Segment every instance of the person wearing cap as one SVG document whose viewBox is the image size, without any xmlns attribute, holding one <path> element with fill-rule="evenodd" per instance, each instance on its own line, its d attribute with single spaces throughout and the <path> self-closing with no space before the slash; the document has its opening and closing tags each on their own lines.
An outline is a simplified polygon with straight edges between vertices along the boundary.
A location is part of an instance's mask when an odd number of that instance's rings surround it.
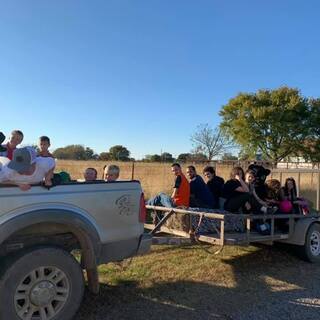
<svg viewBox="0 0 320 320">
<path fill-rule="evenodd" d="M 2 148 L 0 150 L 0 156 L 10 158 L 8 159 L 12 160 L 14 151 L 17 147 L 22 141 L 24 136 L 21 130 L 14 130 L 11 132 L 11 136 L 10 139 L 8 143 L 4 145 L 1 145 Z M 0 134 L 0 138 L 1 144 L 4 140 L 4 138 L 1 142 L 1 138 L 5 137 L 3 135 L 1 136 Z"/>
<path fill-rule="evenodd" d="M 10 162 L 8 159 L 4 160 L 6 158 L 0 158 L 0 183 L 13 184 L 18 185 L 21 190 L 25 191 L 30 189 L 32 184 L 37 184 L 44 181 L 45 186 L 52 186 L 52 172 L 55 166 L 55 159 L 48 157 L 37 157 L 35 148 L 29 147 L 25 147 L 23 148 L 19 148 L 14 150 L 13 154 L 13 158 Z"/>
</svg>

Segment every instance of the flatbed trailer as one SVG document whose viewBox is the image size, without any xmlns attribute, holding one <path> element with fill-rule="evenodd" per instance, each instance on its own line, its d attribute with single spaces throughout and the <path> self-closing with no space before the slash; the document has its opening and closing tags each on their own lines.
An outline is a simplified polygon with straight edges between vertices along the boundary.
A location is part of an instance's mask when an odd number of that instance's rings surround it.
<svg viewBox="0 0 320 320">
<path fill-rule="evenodd" d="M 155 215 L 160 213 L 161 219 L 155 224 L 145 224 L 145 227 L 153 237 L 153 244 L 176 244 L 197 242 L 206 243 L 219 246 L 218 253 L 226 245 L 249 245 L 252 243 L 263 243 L 271 245 L 275 242 L 280 242 L 295 245 L 303 258 L 311 262 L 320 262 L 320 214 L 316 212 L 308 215 L 296 214 L 276 214 L 268 215 L 238 214 L 230 213 L 226 211 L 209 212 L 195 211 L 188 209 L 160 207 L 147 205 L 147 210 Z M 198 216 L 199 226 L 204 218 L 214 220 L 217 227 L 213 227 L 213 233 L 198 234 L 196 228 L 192 223 L 192 217 Z M 244 227 L 242 232 L 236 232 L 233 230 L 226 230 L 226 221 L 231 219 L 242 219 Z M 168 221 L 173 219 L 179 215 L 184 217 L 189 222 L 183 230 L 168 226 Z M 264 235 L 258 232 L 253 227 L 256 220 L 263 220 L 269 223 L 270 227 L 270 233 Z M 287 224 L 286 230 L 279 230 L 276 226 L 280 220 L 286 220 Z"/>
</svg>

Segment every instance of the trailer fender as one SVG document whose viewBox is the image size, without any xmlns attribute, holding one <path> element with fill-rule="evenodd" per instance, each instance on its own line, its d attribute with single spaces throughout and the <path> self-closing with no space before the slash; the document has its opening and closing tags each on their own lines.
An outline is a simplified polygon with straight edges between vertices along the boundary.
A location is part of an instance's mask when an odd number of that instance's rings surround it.
<svg viewBox="0 0 320 320">
<path fill-rule="evenodd" d="M 320 225 L 320 218 L 303 218 L 295 222 L 293 235 L 288 238 L 288 239 L 278 241 L 281 242 L 295 245 L 299 245 L 301 246 L 305 244 L 306 236 L 308 230 L 310 226 L 314 223 L 319 223 Z"/>
</svg>

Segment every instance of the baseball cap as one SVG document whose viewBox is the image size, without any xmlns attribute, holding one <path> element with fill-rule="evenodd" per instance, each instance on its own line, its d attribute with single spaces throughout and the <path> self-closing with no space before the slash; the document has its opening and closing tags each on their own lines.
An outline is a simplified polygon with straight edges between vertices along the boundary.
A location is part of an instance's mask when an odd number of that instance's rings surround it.
<svg viewBox="0 0 320 320">
<path fill-rule="evenodd" d="M 18 172 L 22 172 L 28 170 L 31 166 L 36 160 L 36 150 L 32 147 L 26 147 L 22 148 L 18 148 L 14 150 L 13 155 L 13 159 L 8 163 L 8 167 Z"/>
<path fill-rule="evenodd" d="M 1 145 L 5 139 L 5 135 L 1 132 L 0 133 L 0 152 L 3 152 L 7 150 L 6 148 Z"/>
</svg>

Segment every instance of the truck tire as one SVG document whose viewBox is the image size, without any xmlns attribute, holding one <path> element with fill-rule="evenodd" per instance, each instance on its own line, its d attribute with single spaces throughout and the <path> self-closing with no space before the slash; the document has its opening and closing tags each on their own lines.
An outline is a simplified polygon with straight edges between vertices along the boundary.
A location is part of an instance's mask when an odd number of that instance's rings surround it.
<svg viewBox="0 0 320 320">
<path fill-rule="evenodd" d="M 316 223 L 313 223 L 309 228 L 306 234 L 305 244 L 302 246 L 298 246 L 298 252 L 301 258 L 304 260 L 314 263 L 320 263 L 320 224 Z"/>
<path fill-rule="evenodd" d="M 73 256 L 63 249 L 52 247 L 38 247 L 20 253 L 6 261 L 0 280 L 0 320 L 69 320 L 73 318 L 79 307 L 83 297 L 84 287 L 84 281 L 82 269 Z"/>
</svg>

